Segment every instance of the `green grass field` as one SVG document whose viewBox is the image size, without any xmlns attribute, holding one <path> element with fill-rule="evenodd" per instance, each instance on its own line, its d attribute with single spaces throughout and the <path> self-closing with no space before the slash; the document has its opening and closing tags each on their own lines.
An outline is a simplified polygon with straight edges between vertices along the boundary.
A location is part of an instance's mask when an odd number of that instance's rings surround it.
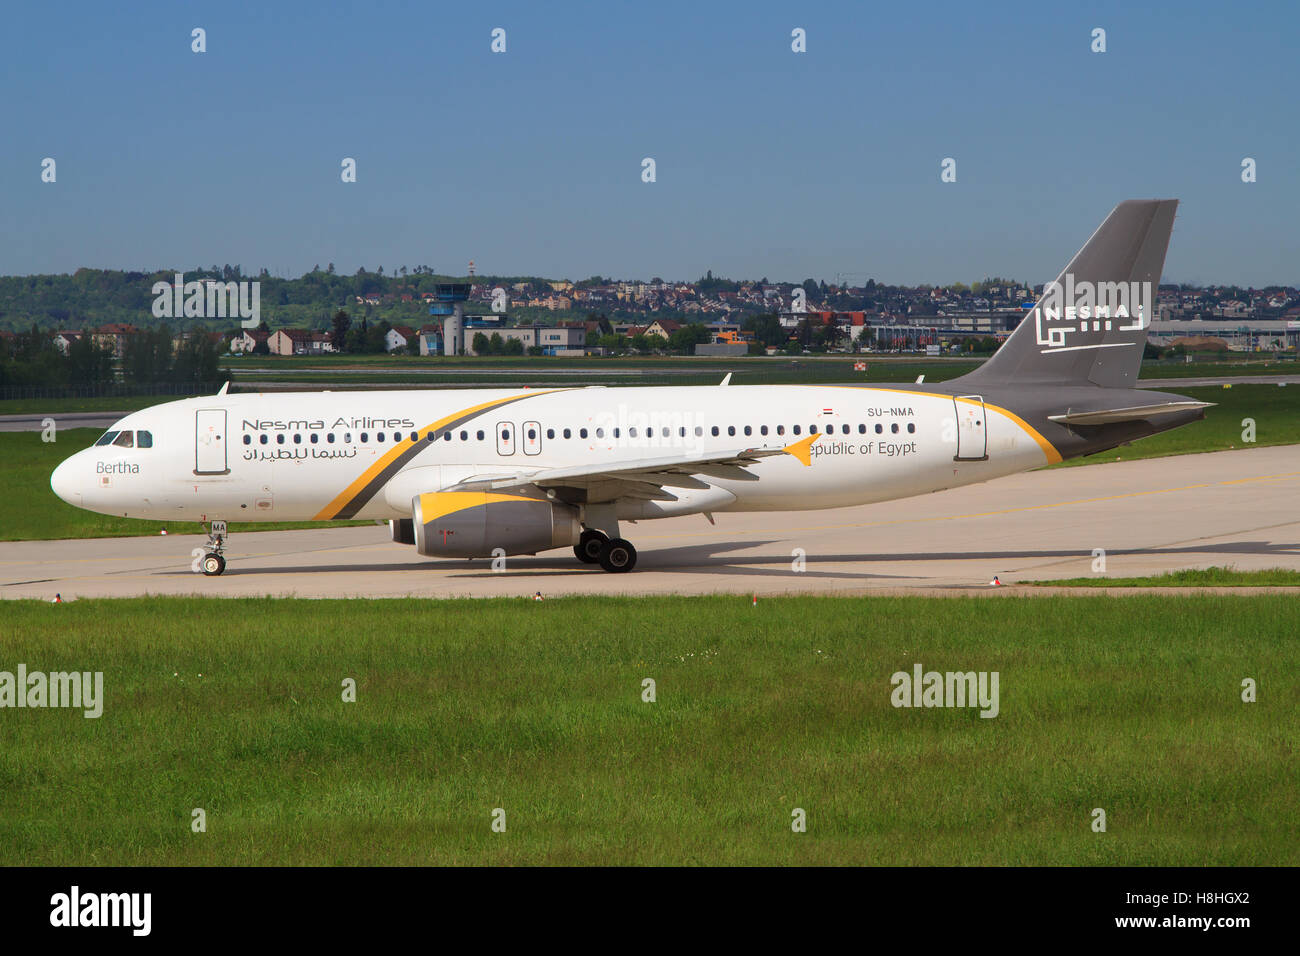
<svg viewBox="0 0 1300 956">
<path fill-rule="evenodd" d="M 0 432 L 0 487 L 6 491 L 0 498 L 0 541 L 37 540 L 155 535 L 165 528 L 170 533 L 206 533 L 206 529 L 197 522 L 147 520 L 113 517 L 79 509 L 67 504 L 54 495 L 49 483 L 51 473 L 59 463 L 77 451 L 89 446 L 103 433 L 93 429 L 71 429 L 58 431 L 58 442 L 45 443 L 37 432 Z M 321 523 L 232 523 L 232 533 L 254 531 L 370 525 L 371 521 Z"/>
<path fill-rule="evenodd" d="M 1239 571 L 1232 567 L 1212 567 L 1204 569 L 1186 569 L 1153 576 L 1112 578 L 1101 575 L 1091 577 L 1023 582 L 1018 583 L 1040 586 L 1069 587 L 1277 587 L 1289 586 L 1300 587 L 1300 571 L 1282 568 L 1267 569 L 1254 571 Z"/>
<path fill-rule="evenodd" d="M 1300 734 L 1300 652 L 1291 597 L 1090 598 L 797 598 L 750 601 L 747 597 L 458 601 L 351 601 L 155 599 L 5 604 L 1 670 L 103 670 L 105 704 L 99 720 L 66 710 L 5 710 L 0 765 L 0 862 L 7 865 L 426 864 L 979 864 L 1296 865 L 1300 860 L 1295 741 Z M 999 672 L 1000 714 L 985 720 L 969 709 L 894 709 L 890 676 L 919 662 L 927 669 Z M 1258 681 L 1258 703 L 1241 702 L 1242 679 Z M 791 832 L 793 808 L 807 811 L 807 833 Z M 206 811 L 207 832 L 190 832 L 193 808 Z M 1107 813 L 1107 833 L 1091 832 L 1092 810 Z M 356 679 L 356 703 L 340 699 L 344 678 Z M 656 681 L 656 703 L 641 701 L 644 678 Z M 506 813 L 506 833 L 490 829 L 495 807 Z"/>
</svg>

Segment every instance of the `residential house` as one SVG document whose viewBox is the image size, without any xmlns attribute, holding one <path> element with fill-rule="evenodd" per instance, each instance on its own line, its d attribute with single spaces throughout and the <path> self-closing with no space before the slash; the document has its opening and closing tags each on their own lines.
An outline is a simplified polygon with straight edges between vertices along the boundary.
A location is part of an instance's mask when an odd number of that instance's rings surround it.
<svg viewBox="0 0 1300 956">
<path fill-rule="evenodd" d="M 271 332 L 257 329 L 240 329 L 230 341 L 230 353 L 235 354 L 248 354 L 253 352 L 259 343 L 268 342 Z"/>
<path fill-rule="evenodd" d="M 672 334 L 682 328 L 682 323 L 674 320 L 666 319 L 655 319 L 646 329 L 645 333 L 648 337 L 657 335 L 666 339 L 670 338 Z"/>
<path fill-rule="evenodd" d="M 308 354 L 312 334 L 304 329 L 280 329 L 271 334 L 268 340 L 268 348 L 272 354 L 286 356 Z"/>
<path fill-rule="evenodd" d="M 52 337 L 52 341 L 56 349 L 62 354 L 66 356 L 72 343 L 78 340 L 82 335 L 80 331 L 66 330 L 55 331 Z"/>
<path fill-rule="evenodd" d="M 409 341 L 417 334 L 410 327 L 401 325 L 391 327 L 385 337 L 385 348 L 387 352 L 394 352 L 407 348 Z"/>
<path fill-rule="evenodd" d="M 110 348 L 119 359 L 124 355 L 128 340 L 133 336 L 139 334 L 141 330 L 129 324 L 119 323 L 110 323 L 101 326 L 93 332 L 95 343 L 101 348 Z"/>
</svg>

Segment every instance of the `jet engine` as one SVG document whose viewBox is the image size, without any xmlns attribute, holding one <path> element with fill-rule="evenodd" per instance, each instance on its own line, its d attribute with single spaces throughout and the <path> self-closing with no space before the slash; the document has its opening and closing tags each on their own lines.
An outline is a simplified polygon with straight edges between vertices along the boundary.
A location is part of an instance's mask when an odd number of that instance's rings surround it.
<svg viewBox="0 0 1300 956">
<path fill-rule="evenodd" d="M 438 492 L 416 495 L 412 500 L 412 520 L 416 550 L 423 555 L 435 557 L 489 557 L 498 548 L 508 555 L 528 554 L 577 544 L 582 531 L 577 509 L 542 498 L 487 492 Z"/>
</svg>

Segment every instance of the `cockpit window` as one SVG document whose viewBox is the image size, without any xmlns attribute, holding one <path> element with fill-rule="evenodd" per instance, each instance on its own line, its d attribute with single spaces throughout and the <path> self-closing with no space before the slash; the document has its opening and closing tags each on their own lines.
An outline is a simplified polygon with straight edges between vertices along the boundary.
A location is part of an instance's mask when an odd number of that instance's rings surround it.
<svg viewBox="0 0 1300 956">
<path fill-rule="evenodd" d="M 115 446 L 127 448 L 134 447 L 133 431 L 122 431 L 112 443 Z"/>
<path fill-rule="evenodd" d="M 152 433 L 146 430 L 142 430 L 136 432 L 136 444 L 138 448 L 151 448 L 153 444 Z"/>
<path fill-rule="evenodd" d="M 118 435 L 119 431 L 107 431 L 95 444 L 95 446 L 103 446 L 112 444 Z"/>
</svg>

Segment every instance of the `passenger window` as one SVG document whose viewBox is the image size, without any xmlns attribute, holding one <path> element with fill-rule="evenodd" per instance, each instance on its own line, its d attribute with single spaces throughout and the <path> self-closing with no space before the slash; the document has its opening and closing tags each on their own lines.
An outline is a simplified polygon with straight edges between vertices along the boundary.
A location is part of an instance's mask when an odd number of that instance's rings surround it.
<svg viewBox="0 0 1300 956">
<path fill-rule="evenodd" d="M 907 428 L 908 433 L 915 433 L 915 423 L 908 423 Z"/>
<path fill-rule="evenodd" d="M 891 432 L 896 434 L 899 430 L 899 427 L 897 423 L 893 423 L 891 426 Z"/>
<path fill-rule="evenodd" d="M 670 430 L 668 427 L 664 427 L 662 431 L 662 437 L 670 437 Z M 681 433 L 684 435 L 684 428 Z"/>
<path fill-rule="evenodd" d="M 617 439 L 620 435 L 620 430 L 617 426 L 613 430 L 613 437 Z"/>
<path fill-rule="evenodd" d="M 696 437 L 703 437 L 703 430 L 702 426 L 695 426 L 694 433 Z"/>
<path fill-rule="evenodd" d="M 562 433 L 564 438 L 567 439 L 571 438 L 571 429 L 565 428 Z"/>
<path fill-rule="evenodd" d="M 637 437 L 636 427 L 629 427 L 629 436 L 633 438 Z"/>
<path fill-rule="evenodd" d="M 588 430 L 585 428 L 581 428 L 579 432 L 580 438 L 585 439 L 588 437 Z"/>
<path fill-rule="evenodd" d="M 555 430 L 552 428 L 548 428 L 546 431 L 546 436 L 549 440 L 555 438 Z"/>
<path fill-rule="evenodd" d="M 460 432 L 460 440 L 464 441 L 468 441 L 468 433 L 465 429 Z"/>
<path fill-rule="evenodd" d="M 120 433 L 117 431 L 107 431 L 95 444 L 96 447 L 101 446 L 111 445 Z"/>
<path fill-rule="evenodd" d="M 294 438 L 294 444 L 302 444 L 302 438 L 301 434 L 295 433 Z"/>
<path fill-rule="evenodd" d="M 285 444 L 286 442 L 285 434 L 281 433 L 276 436 L 278 444 Z"/>
<path fill-rule="evenodd" d="M 368 443 L 368 439 L 369 437 L 367 432 L 361 432 L 360 435 L 360 443 Z"/>
<path fill-rule="evenodd" d="M 386 439 L 385 438 L 385 432 L 380 432 L 376 434 L 376 438 L 377 442 L 383 443 Z"/>
<path fill-rule="evenodd" d="M 743 430 L 745 436 L 749 436 L 752 435 L 752 426 L 746 425 Z"/>
<path fill-rule="evenodd" d="M 795 436 L 801 434 L 801 426 L 796 424 L 792 428 L 792 432 Z"/>
<path fill-rule="evenodd" d="M 252 443 L 251 436 L 246 433 L 243 437 L 243 442 L 245 445 L 249 445 Z"/>
<path fill-rule="evenodd" d="M 595 431 L 595 438 L 604 438 L 604 432 L 603 428 L 597 428 Z"/>
<path fill-rule="evenodd" d="M 269 443 L 269 439 L 266 434 L 262 434 L 258 437 L 261 444 L 265 445 Z"/>
<path fill-rule="evenodd" d="M 818 434 L 818 425 L 814 424 L 810 426 L 809 434 Z"/>
<path fill-rule="evenodd" d="M 429 443 L 435 440 L 435 432 L 430 431 L 426 433 L 426 439 Z"/>
<path fill-rule="evenodd" d="M 335 438 L 334 433 L 328 433 L 326 437 L 328 443 L 335 443 Z"/>
<path fill-rule="evenodd" d="M 451 441 L 453 437 L 453 433 L 449 430 L 444 433 L 443 438 L 446 441 Z"/>
<path fill-rule="evenodd" d="M 351 433 L 344 433 L 343 438 L 343 443 L 351 443 L 352 440 Z"/>
<path fill-rule="evenodd" d="M 419 433 L 416 431 L 412 431 L 409 436 L 409 440 L 413 443 L 418 442 L 419 438 Z"/>
<path fill-rule="evenodd" d="M 719 435 L 719 426 L 711 426 L 711 435 L 715 437 Z"/>
<path fill-rule="evenodd" d="M 776 435 L 784 435 L 785 431 L 784 425 L 776 425 Z"/>
<path fill-rule="evenodd" d="M 727 432 L 729 436 L 735 436 L 736 432 L 735 426 L 728 426 Z"/>
<path fill-rule="evenodd" d="M 310 434 L 310 442 L 313 444 L 317 444 L 319 439 L 319 435 L 314 432 Z"/>
<path fill-rule="evenodd" d="M 868 431 L 865 424 L 859 424 L 858 429 L 859 434 L 864 434 Z"/>
<path fill-rule="evenodd" d="M 880 434 L 882 433 L 883 429 L 881 424 L 877 423 L 875 426 L 875 433 Z"/>
<path fill-rule="evenodd" d="M 151 432 L 146 430 L 136 432 L 137 448 L 150 448 L 154 445 Z"/>
</svg>

